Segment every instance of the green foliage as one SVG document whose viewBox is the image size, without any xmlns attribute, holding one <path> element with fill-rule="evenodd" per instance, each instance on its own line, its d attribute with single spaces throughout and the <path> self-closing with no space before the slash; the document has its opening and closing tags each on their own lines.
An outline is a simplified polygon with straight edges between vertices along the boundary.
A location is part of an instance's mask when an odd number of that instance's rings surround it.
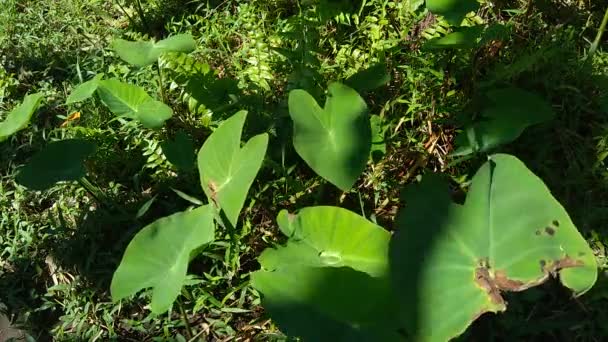
<svg viewBox="0 0 608 342">
<path fill-rule="evenodd" d="M 268 143 L 268 134 L 262 134 L 252 137 L 241 149 L 241 135 L 247 115 L 247 111 L 240 111 L 222 123 L 206 141 L 198 154 L 198 163 L 201 184 L 208 200 L 224 213 L 229 223 L 235 227 L 241 210 L 244 204 L 249 189 L 263 162 Z"/>
<path fill-rule="evenodd" d="M 169 52 L 192 52 L 196 47 L 196 43 L 190 34 L 178 34 L 156 42 L 146 41 L 128 41 L 120 39 L 114 40 L 112 45 L 114 50 L 120 58 L 130 64 L 138 66 L 145 66 L 155 63 L 162 54 Z"/>
<path fill-rule="evenodd" d="M 335 207 L 312 207 L 300 210 L 297 215 L 281 211 L 277 219 L 280 229 L 290 239 L 286 246 L 264 251 L 259 259 L 262 269 L 252 274 L 253 286 L 263 294 L 263 305 L 286 333 L 312 341 L 352 341 L 375 337 L 387 341 L 395 340 L 395 336 L 385 330 L 395 318 L 391 309 L 391 297 L 388 278 L 388 252 L 390 233 L 382 228 L 347 210 Z"/>
<path fill-rule="evenodd" d="M 6 117 L 4 121 L 0 122 L 0 142 L 1 142 L 7 139 L 12 135 L 26 127 L 35 111 L 37 110 L 41 103 L 43 98 L 43 94 L 39 93 L 27 95 L 24 99 L 22 103 L 13 109 Z"/>
<path fill-rule="evenodd" d="M 95 152 L 96 145 L 90 141 L 79 139 L 67 139 L 48 144 L 46 147 L 34 155 L 29 161 L 27 165 L 22 168 L 16 178 L 17 182 L 33 190 L 44 190 L 50 188 L 56 183 L 62 181 L 71 181 L 78 180 L 86 175 L 86 170 L 83 163 L 85 159 Z"/>
<path fill-rule="evenodd" d="M 533 174 L 516 157 L 502 154 L 491 156 L 474 177 L 464 205 L 452 203 L 444 183 L 436 177 L 424 177 L 422 183 L 411 186 L 404 195 L 408 205 L 397 219 L 398 232 L 390 243 L 390 273 L 388 267 L 390 233 L 347 210 L 333 207 L 306 208 L 295 216 L 282 211 L 277 219 L 283 233 L 289 237 L 288 245 L 277 249 L 268 249 L 258 258 L 263 269 L 252 275 L 254 285 L 264 296 L 263 303 L 275 320 L 290 334 L 309 340 L 338 340 L 369 339 L 373 336 L 382 336 L 382 340 L 404 340 L 398 332 L 402 327 L 413 340 L 430 341 L 445 341 L 461 335 L 469 325 L 483 313 L 504 311 L 507 307 L 503 292 L 522 291 L 541 284 L 559 273 L 561 282 L 578 296 L 587 292 L 597 280 L 597 264 L 592 250 L 579 233 L 566 212 L 540 179 Z M 318 329 L 309 329 L 312 323 Z"/>
<path fill-rule="evenodd" d="M 92 97 L 95 92 L 99 87 L 104 76 L 103 74 L 98 74 L 92 79 L 81 84 L 74 88 L 68 97 L 66 101 L 66 105 L 72 104 L 84 101 Z"/>
<path fill-rule="evenodd" d="M 477 0 L 426 0 L 426 5 L 428 10 L 435 14 L 443 16 L 452 25 L 460 25 L 466 14 L 479 8 L 479 4 Z"/>
<path fill-rule="evenodd" d="M 108 108 L 112 112 L 116 115 L 140 121 L 144 127 L 152 129 L 158 129 L 174 114 L 170 107 L 163 103 L 150 97 L 143 88 L 122 82 L 116 79 L 102 80 L 97 90 L 101 100 Z"/>
<path fill-rule="evenodd" d="M 522 291 L 545 282 L 549 276 L 559 274 L 560 281 L 577 295 L 587 292 L 595 283 L 597 276 L 597 265 L 593 252 L 577 230 L 567 213 L 540 179 L 528 170 L 524 164 L 513 156 L 498 154 L 491 157 L 474 176 L 464 205 L 453 204 L 448 196 L 445 184 L 436 178 L 423 179 L 422 183 L 411 187 L 404 195 L 407 202 L 412 203 L 401 212 L 397 220 L 398 231 L 391 245 L 391 262 L 394 285 L 398 292 L 403 324 L 420 340 L 441 341 L 448 340 L 462 334 L 470 323 L 486 312 L 499 312 L 507 309 L 503 292 Z"/>
<path fill-rule="evenodd" d="M 112 279 L 111 290 L 113 300 L 117 301 L 132 295 L 145 288 L 152 288 L 152 298 L 150 306 L 152 312 L 158 314 L 166 312 L 177 298 L 186 280 L 187 268 L 194 251 L 214 240 L 214 211 L 212 206 L 206 205 L 190 211 L 181 212 L 160 219 L 145 227 L 132 239 L 127 248 L 121 262 Z"/>
<path fill-rule="evenodd" d="M 344 191 L 349 190 L 362 173 L 366 165 L 370 154 L 371 144 L 371 128 L 366 104 L 356 91 L 344 85 L 337 83 L 329 84 L 325 107 L 321 108 L 310 94 L 303 90 L 293 90 L 289 96 L 289 107 L 290 115 L 294 123 L 294 133 L 293 144 L 298 153 L 316 173 Z"/>
<path fill-rule="evenodd" d="M 608 334 L 604 307 L 606 255 L 608 121 L 604 115 L 608 59 L 598 39 L 594 56 L 582 61 L 605 10 L 589 3 L 436 1 L 413 0 L 178 1 L 9 0 L 0 10 L 0 111 L 8 113 L 28 92 L 44 94 L 45 112 L 31 118 L 33 124 L 0 144 L 0 291 L 16 324 L 26 327 L 37 340 L 242 340 L 283 341 L 297 336 L 306 341 L 443 340 L 462 333 L 461 340 L 589 340 Z M 28 166 L 28 156 L 72 139 L 97 144 L 97 151 L 86 158 L 86 176 L 39 193 L 17 185 L 26 169 L 36 182 L 47 179 L 47 170 Z M 50 175 L 63 174 L 62 167 L 84 176 L 83 158 L 63 147 L 53 162 Z M 544 180 L 554 195 L 514 157 L 494 154 L 471 180 L 480 159 L 506 148 Z M 519 293 L 508 291 L 539 284 L 554 275 L 581 297 L 573 302 L 557 281 Z M 343 136 L 334 154 L 329 143 L 332 131 Z M 325 85 L 338 80 L 329 90 L 325 108 L 320 105 Z M 432 172 L 450 179 L 450 191 Z M 483 311 L 503 312 L 476 320 Z M 472 244 L 470 249 L 453 247 L 459 241 Z M 202 146 L 197 171 L 195 146 Z M 318 128 L 329 117 L 330 129 Z M 96 93 L 102 100 L 84 102 Z M 321 176 L 340 187 L 327 186 Z M 43 187 L 55 185 L 54 175 Z M 587 291 L 597 273 L 598 283 Z M 179 311 L 170 309 L 177 298 Z"/>
<path fill-rule="evenodd" d="M 194 169 L 195 165 L 196 152 L 194 146 L 192 139 L 187 134 L 180 130 L 176 135 L 174 140 L 169 140 L 165 141 L 161 144 L 162 150 L 165 155 L 170 162 L 179 169 L 187 171 Z"/>
<path fill-rule="evenodd" d="M 480 120 L 465 127 L 463 132 L 456 139 L 457 148 L 452 155 L 459 156 L 482 152 L 487 152 L 503 144 L 511 142 L 521 135 L 526 127 L 553 119 L 555 115 L 550 105 L 538 95 L 516 88 L 491 89 L 487 94 L 489 101 L 482 112 Z"/>
<path fill-rule="evenodd" d="M 345 80 L 345 84 L 360 93 L 367 92 L 388 84 L 391 80 L 390 74 L 388 73 L 386 64 L 380 63 L 358 72 Z"/>
</svg>

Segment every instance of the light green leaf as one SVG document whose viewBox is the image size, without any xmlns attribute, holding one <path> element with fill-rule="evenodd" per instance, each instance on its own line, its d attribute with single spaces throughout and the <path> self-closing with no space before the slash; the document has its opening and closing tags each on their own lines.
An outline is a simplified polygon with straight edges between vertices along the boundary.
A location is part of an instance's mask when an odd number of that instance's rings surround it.
<svg viewBox="0 0 608 342">
<path fill-rule="evenodd" d="M 476 10 L 479 8 L 479 3 L 475 0 L 426 0 L 426 6 L 428 10 L 434 14 L 443 16 L 451 25 L 460 25 L 466 14 Z"/>
<path fill-rule="evenodd" d="M 481 167 L 474 177 L 464 205 L 452 203 L 448 194 L 447 184 L 435 178 L 424 177 L 422 183 L 410 187 L 404 194 L 405 208 L 398 216 L 396 233 L 391 244 L 391 265 L 395 291 L 400 297 L 402 323 L 419 341 L 446 341 L 459 335 L 476 319 L 485 312 L 500 312 L 507 308 L 502 292 L 523 290 L 544 283 L 550 276 L 559 274 L 560 281 L 577 295 L 583 294 L 594 285 L 597 275 L 597 265 L 593 252 L 577 230 L 565 210 L 553 196 L 543 182 L 513 156 L 499 154 L 491 156 L 489 161 Z"/>
<path fill-rule="evenodd" d="M 198 154 L 198 165 L 200 173 L 200 178 L 203 189 L 209 200 L 222 210 L 231 224 L 236 227 L 239 214 L 243 206 L 250 187 L 262 164 L 268 144 L 268 134 L 262 134 L 252 137 L 241 149 L 241 134 L 247 115 L 247 111 L 240 111 L 222 123 L 205 142 Z"/>
<path fill-rule="evenodd" d="M 180 130 L 176 135 L 174 140 L 168 140 L 161 143 L 161 148 L 167 159 L 171 164 L 175 165 L 178 169 L 187 171 L 194 169 L 195 165 L 196 153 L 193 141 L 187 134 Z"/>
<path fill-rule="evenodd" d="M 190 34 L 179 34 L 157 42 L 145 41 L 128 41 L 120 39 L 113 40 L 113 48 L 120 58 L 131 64 L 138 66 L 145 66 L 156 62 L 163 53 L 172 52 L 192 52 L 196 47 L 196 43 Z"/>
<path fill-rule="evenodd" d="M 96 145 L 90 141 L 79 139 L 68 139 L 51 143 L 32 157 L 27 164 L 20 171 L 16 178 L 18 183 L 33 190 L 44 190 L 51 187 L 56 183 L 62 181 L 73 181 L 82 178 L 86 173 L 83 163 L 85 159 L 95 151 Z"/>
<path fill-rule="evenodd" d="M 0 122 L 0 143 L 12 135 L 26 127 L 35 111 L 37 110 L 41 103 L 43 97 L 42 93 L 34 93 L 26 96 L 21 104 L 14 108 L 8 115 L 4 121 Z"/>
<path fill-rule="evenodd" d="M 487 95 L 490 100 L 490 104 L 482 112 L 480 121 L 467 126 L 464 131 L 456 139 L 457 150 L 451 155 L 458 156 L 481 152 L 487 152 L 499 146 L 513 141 L 519 137 L 527 127 L 553 119 L 555 115 L 551 107 L 544 99 L 537 95 L 517 88 L 506 88 L 489 91 Z"/>
<path fill-rule="evenodd" d="M 397 337 L 390 285 L 387 275 L 389 265 L 388 252 L 390 233 L 382 228 L 345 209 L 334 207 L 312 207 L 303 209 L 296 216 L 282 210 L 277 219 L 282 231 L 288 233 L 290 238 L 287 246 L 265 250 L 259 259 L 263 269 L 252 274 L 253 286 L 262 293 L 264 307 L 287 335 L 301 337 L 305 341 L 359 341 L 364 340 L 397 341 Z"/>
<path fill-rule="evenodd" d="M 294 146 L 297 152 L 316 173 L 344 191 L 349 190 L 364 170 L 371 151 L 371 130 L 367 107 L 364 101 L 355 90 L 338 83 L 333 83 L 329 85 L 325 108 L 321 108 L 310 94 L 300 89 L 291 91 L 289 97 L 289 111 L 294 124 Z"/>
<path fill-rule="evenodd" d="M 83 101 L 89 98 L 94 94 L 98 87 L 100 82 L 104 75 L 102 74 L 97 74 L 94 78 L 79 85 L 75 88 L 73 90 L 66 100 L 66 105 L 72 104 L 74 103 Z"/>
<path fill-rule="evenodd" d="M 172 116 L 173 112 L 171 108 L 165 104 L 152 98 L 146 93 L 144 89 L 138 86 L 122 82 L 116 79 L 110 79 L 101 81 L 97 90 L 101 100 L 115 115 L 122 116 L 140 121 L 144 127 L 152 129 L 158 129 Z"/>
<path fill-rule="evenodd" d="M 199 248 L 213 241 L 214 237 L 214 209 L 208 205 L 193 210 L 174 214 L 157 220 L 144 228 L 136 234 L 127 247 L 121 262 L 112 279 L 111 288 L 112 299 L 116 301 L 132 295 L 143 289 L 152 288 L 151 311 L 157 315 L 167 311 L 178 296 L 186 279 L 188 265 L 193 252 Z"/>
</svg>

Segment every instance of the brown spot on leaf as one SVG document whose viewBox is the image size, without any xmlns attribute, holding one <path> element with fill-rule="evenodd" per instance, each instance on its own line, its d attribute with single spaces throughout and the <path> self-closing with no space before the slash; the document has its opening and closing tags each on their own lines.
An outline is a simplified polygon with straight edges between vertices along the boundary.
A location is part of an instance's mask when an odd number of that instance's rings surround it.
<svg viewBox="0 0 608 342">
<path fill-rule="evenodd" d="M 217 202 L 217 188 L 216 184 L 212 181 L 210 180 L 208 183 L 208 187 L 211 192 L 211 193 L 210 197 L 217 207 L 218 206 L 219 206 Z"/>
<path fill-rule="evenodd" d="M 495 274 L 495 282 L 497 286 L 500 290 L 513 291 L 520 291 L 525 284 L 522 282 L 517 280 L 509 279 L 506 274 L 504 270 L 498 270 Z"/>
<path fill-rule="evenodd" d="M 557 220 L 553 220 L 552 222 L 553 226 L 558 227 L 559 227 L 559 221 Z"/>
<path fill-rule="evenodd" d="M 555 235 L 555 229 L 552 227 L 548 227 L 550 226 L 546 227 L 545 226 L 545 231 L 548 235 L 552 236 Z"/>
<path fill-rule="evenodd" d="M 505 302 L 500 293 L 500 291 L 491 277 L 488 270 L 486 266 L 479 266 L 475 271 L 475 280 L 476 284 L 488 294 L 492 302 L 496 304 L 500 304 L 504 305 Z"/>
<path fill-rule="evenodd" d="M 577 267 L 584 266 L 584 263 L 580 260 L 575 260 L 568 256 L 566 256 L 560 260 L 556 260 L 553 265 L 553 271 L 557 271 L 562 269 L 567 268 Z"/>
</svg>

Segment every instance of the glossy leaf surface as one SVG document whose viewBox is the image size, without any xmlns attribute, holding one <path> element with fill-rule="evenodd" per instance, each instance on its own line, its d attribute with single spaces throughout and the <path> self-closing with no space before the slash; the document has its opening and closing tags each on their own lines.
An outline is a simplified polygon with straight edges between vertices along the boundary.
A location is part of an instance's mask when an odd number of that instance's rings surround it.
<svg viewBox="0 0 608 342">
<path fill-rule="evenodd" d="M 128 245 L 121 262 L 112 279 L 111 288 L 112 299 L 116 301 L 132 295 L 143 289 L 152 288 L 152 296 L 150 307 L 153 313 L 160 314 L 168 310 L 179 294 L 186 279 L 188 265 L 193 251 L 213 241 L 215 228 L 213 220 L 214 216 L 213 206 L 208 205 L 189 211 L 181 212 L 157 220 L 139 231 Z"/>
<path fill-rule="evenodd" d="M 99 82 L 98 94 L 103 103 L 107 106 L 110 111 L 119 116 L 122 116 L 140 121 L 144 127 L 152 129 L 158 129 L 172 116 L 173 112 L 171 108 L 165 104 L 152 98 L 146 93 L 144 89 L 138 86 L 122 82 L 116 79 L 110 79 Z"/>
<path fill-rule="evenodd" d="M 263 162 L 268 143 L 268 134 L 262 134 L 252 137 L 241 149 L 241 136 L 247 113 L 246 111 L 240 111 L 222 123 L 205 142 L 198 154 L 198 164 L 200 175 L 201 185 L 210 202 L 222 209 L 228 220 L 235 227 L 239 214 L 244 204 L 248 192 Z"/>
<path fill-rule="evenodd" d="M 321 108 L 310 94 L 303 90 L 294 90 L 289 93 L 289 111 L 294 124 L 293 144 L 297 152 L 316 173 L 344 191 L 349 190 L 364 170 L 371 151 L 371 129 L 367 106 L 364 101 L 355 90 L 339 83 L 333 83 L 329 85 L 325 106 Z"/>
<path fill-rule="evenodd" d="M 282 211 L 277 218 L 281 231 L 289 237 L 288 245 L 274 249 L 268 249 L 258 258 L 263 268 L 252 275 L 253 286 L 263 294 L 263 304 L 273 319 L 288 335 L 301 337 L 306 341 L 355 341 L 375 339 L 386 341 L 398 340 L 396 330 L 391 323 L 395 322 L 389 282 L 387 276 L 390 233 L 382 228 L 345 209 L 334 207 L 313 207 L 303 209 L 296 215 Z"/>
<path fill-rule="evenodd" d="M 420 341 L 446 341 L 459 335 L 476 319 L 485 312 L 499 312 L 507 309 L 503 294 L 507 291 L 521 291 L 545 282 L 550 275 L 559 274 L 561 283 L 579 295 L 590 289 L 597 278 L 597 266 L 593 252 L 577 230 L 566 212 L 540 179 L 527 169 L 524 164 L 513 156 L 497 154 L 482 166 L 474 177 L 464 205 L 452 203 L 447 191 L 447 184 L 435 177 L 424 176 L 422 183 L 411 186 L 404 195 L 406 207 L 398 216 L 396 233 L 391 244 L 391 261 L 395 292 L 400 298 L 402 324 Z"/>
<path fill-rule="evenodd" d="M 4 121 L 0 122 L 0 143 L 9 137 L 27 126 L 32 116 L 41 104 L 43 96 L 42 93 L 34 93 L 26 96 L 21 104 L 14 108 L 10 112 L 6 117 Z"/>
<path fill-rule="evenodd" d="M 61 181 L 72 181 L 77 180 L 85 176 L 86 172 L 83 164 L 85 159 L 95 151 L 96 145 L 90 141 L 79 139 L 68 139 L 50 143 L 31 158 L 28 162 L 20 171 L 16 178 L 16 182 L 33 190 L 44 190 Z"/>
<path fill-rule="evenodd" d="M 145 66 L 155 63 L 163 53 L 172 52 L 192 52 L 196 47 L 196 43 L 190 34 L 178 34 L 157 42 L 145 41 L 128 41 L 120 39 L 113 40 L 113 48 L 120 58 L 129 63 L 138 66 Z"/>
</svg>

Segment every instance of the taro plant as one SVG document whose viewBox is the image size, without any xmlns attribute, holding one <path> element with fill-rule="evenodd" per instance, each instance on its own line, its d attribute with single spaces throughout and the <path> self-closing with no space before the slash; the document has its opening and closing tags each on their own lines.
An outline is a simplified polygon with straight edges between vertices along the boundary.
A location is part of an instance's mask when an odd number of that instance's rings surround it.
<svg viewBox="0 0 608 342">
<path fill-rule="evenodd" d="M 208 244 L 213 241 L 216 224 L 228 227 L 229 231 L 234 228 L 250 187 L 261 166 L 266 152 L 268 141 L 267 133 L 254 136 L 241 148 L 241 134 L 248 112 L 241 111 L 223 122 L 206 140 L 198 154 L 198 165 L 202 186 L 209 202 L 192 210 L 178 213 L 159 219 L 143 228 L 131 241 L 127 247 L 121 262 L 113 277 L 111 287 L 112 298 L 116 301 L 132 295 L 143 289 L 152 288 L 151 311 L 157 314 L 167 311 L 178 297 L 187 276 L 187 267 L 191 259 L 195 256 Z"/>
<path fill-rule="evenodd" d="M 0 142 L 4 141 L 17 132 L 25 128 L 28 124 L 32 116 L 41 104 L 43 97 L 41 93 L 29 94 L 24 98 L 22 103 L 11 110 L 6 117 L 0 124 Z"/>
<path fill-rule="evenodd" d="M 156 129 L 161 128 L 165 121 L 172 117 L 173 111 L 170 107 L 160 101 L 153 99 L 142 87 L 122 82 L 117 79 L 111 79 L 103 80 L 103 75 L 97 75 L 93 79 L 83 83 L 73 90 L 65 104 L 70 104 L 86 100 L 96 93 L 99 97 L 101 101 L 111 112 L 120 117 L 136 120 L 140 122 L 145 128 Z"/>
<path fill-rule="evenodd" d="M 304 90 L 298 89 L 291 91 L 289 95 L 289 111 L 294 124 L 293 144 L 297 152 L 315 172 L 345 192 L 351 188 L 366 166 L 371 151 L 371 131 L 370 120 L 366 103 L 356 91 L 349 87 L 339 83 L 331 83 L 328 88 L 327 96 L 324 108 L 320 107 L 312 95 Z"/>
<path fill-rule="evenodd" d="M 17 182 L 33 190 L 45 190 L 62 181 L 81 181 L 86 175 L 86 170 L 84 166 L 84 162 L 87 157 L 94 153 L 96 149 L 96 145 L 89 141 L 81 139 L 65 139 L 48 144 L 40 151 L 33 156 L 25 166 L 21 169 L 16 178 Z"/>
<path fill-rule="evenodd" d="M 404 194 L 405 207 L 398 215 L 395 235 L 353 213 L 341 208 L 327 207 L 306 208 L 295 214 L 281 212 L 277 219 L 281 230 L 289 239 L 285 246 L 267 249 L 259 258 L 262 269 L 252 274 L 253 286 L 263 294 L 262 302 L 271 316 L 287 334 L 309 341 L 381 340 L 386 341 L 445 341 L 458 336 L 474 321 L 485 313 L 506 311 L 505 292 L 519 292 L 541 284 L 551 277 L 559 276 L 560 282 L 579 297 L 592 287 L 597 277 L 597 265 L 593 252 L 572 222 L 567 213 L 539 178 L 515 157 L 503 154 L 491 155 L 474 177 L 464 204 L 453 203 L 447 191 L 447 184 L 437 175 L 424 176 L 420 184 L 410 185 Z"/>
<path fill-rule="evenodd" d="M 541 97 L 533 93 L 513 87 L 494 89 L 489 90 L 486 95 L 488 99 L 480 116 L 477 120 L 468 124 L 456 139 L 456 149 L 453 153 L 454 156 L 461 156 L 473 153 L 486 153 L 499 146 L 513 141 L 519 137 L 528 126 L 542 123 L 553 119 L 555 115 L 550 105 Z"/>
</svg>

